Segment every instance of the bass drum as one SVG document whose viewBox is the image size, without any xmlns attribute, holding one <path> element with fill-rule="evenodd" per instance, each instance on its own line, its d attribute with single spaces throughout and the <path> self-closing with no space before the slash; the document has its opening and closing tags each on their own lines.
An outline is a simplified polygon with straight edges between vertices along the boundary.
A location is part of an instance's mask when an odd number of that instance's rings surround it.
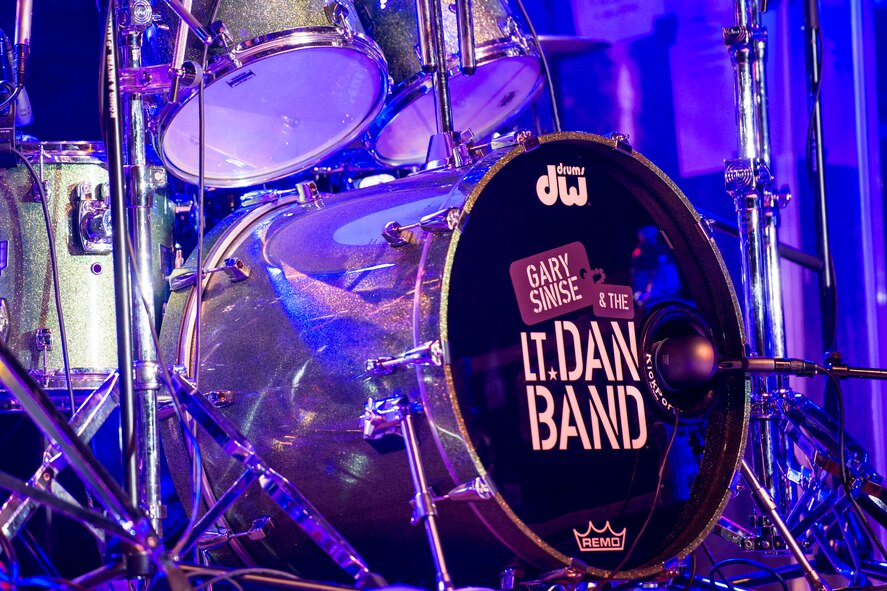
<svg viewBox="0 0 887 591">
<path fill-rule="evenodd" d="M 314 202 L 270 203 L 236 213 L 209 240 L 208 268 L 236 256 L 252 269 L 249 279 L 233 284 L 219 274 L 208 276 L 202 313 L 199 386 L 203 392 L 229 390 L 233 402 L 222 411 L 248 436 L 264 459 L 289 478 L 377 571 L 389 579 L 428 585 L 433 579 L 422 529 L 409 527 L 412 490 L 406 456 L 398 440 L 365 441 L 360 420 L 366 400 L 407 395 L 423 404 L 419 447 L 433 488 L 439 495 L 480 477 L 495 494 L 488 501 L 439 501 L 445 552 L 458 583 L 496 585 L 498 571 L 511 563 L 546 571 L 572 565 L 595 577 L 641 578 L 655 575 L 698 545 L 722 512 L 745 439 L 749 403 L 745 379 L 721 377 L 671 390 L 656 381 L 647 353 L 663 338 L 697 335 L 709 339 L 723 358 L 742 355 L 743 337 L 736 299 L 715 245 L 683 195 L 660 171 L 622 142 L 588 134 L 563 133 L 535 138 L 484 156 L 465 169 L 431 171 L 368 189 L 328 196 Z M 292 568 L 306 576 L 326 577 L 303 534 L 257 489 L 252 489 L 227 512 L 232 528 L 243 531 L 257 516 L 273 515 L 278 525 L 264 541 L 244 543 L 242 550 L 260 564 Z M 194 293 L 173 295 L 164 324 L 164 346 L 183 365 L 194 364 Z M 207 481 L 219 495 L 241 471 L 207 439 L 201 444 Z M 377 370 L 383 360 L 436 340 L 442 354 L 417 367 L 403 366 L 389 375 Z M 182 498 L 191 498 L 179 427 L 166 425 L 167 452 Z M 424 218 L 424 229 L 402 230 Z"/>
</svg>

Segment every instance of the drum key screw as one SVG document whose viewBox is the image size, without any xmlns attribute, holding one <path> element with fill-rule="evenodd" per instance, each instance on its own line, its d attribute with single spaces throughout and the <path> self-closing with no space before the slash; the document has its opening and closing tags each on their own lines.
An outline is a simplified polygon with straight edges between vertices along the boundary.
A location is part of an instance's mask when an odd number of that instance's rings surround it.
<svg viewBox="0 0 887 591">
<path fill-rule="evenodd" d="M 51 329 L 47 328 L 38 328 L 35 333 L 35 346 L 37 351 L 49 351 L 53 350 L 53 337 Z"/>
<path fill-rule="evenodd" d="M 612 132 L 608 137 L 615 142 L 614 149 L 628 154 L 630 154 L 634 151 L 629 142 L 629 136 L 630 135 L 618 132 Z"/>
</svg>

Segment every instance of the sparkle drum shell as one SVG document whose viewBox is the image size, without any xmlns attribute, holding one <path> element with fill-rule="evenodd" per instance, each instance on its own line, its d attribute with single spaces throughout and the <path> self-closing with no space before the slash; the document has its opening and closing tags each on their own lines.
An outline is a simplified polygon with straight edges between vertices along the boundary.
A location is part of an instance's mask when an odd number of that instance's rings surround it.
<svg viewBox="0 0 887 591">
<path fill-rule="evenodd" d="M 384 57 L 375 43 L 364 35 L 350 0 L 265 0 L 259 3 L 242 0 L 203 0 L 194 2 L 193 13 L 205 26 L 220 20 L 233 38 L 229 53 L 215 46 L 208 51 L 211 58 L 205 72 L 206 185 L 214 187 L 243 187 L 277 179 L 311 166 L 356 139 L 379 113 L 387 92 L 388 76 Z M 185 89 L 177 102 L 163 107 L 155 122 L 160 155 L 172 174 L 194 184 L 198 178 L 198 88 Z M 186 57 L 201 64 L 204 48 L 190 31 Z M 172 53 L 171 39 L 161 43 L 158 34 L 153 60 L 169 60 Z"/>
<path fill-rule="evenodd" d="M 722 510 L 745 439 L 748 408 L 746 381 L 718 377 L 692 396 L 701 406 L 679 416 L 656 396 L 662 392 L 648 377 L 645 356 L 651 341 L 681 331 L 680 314 L 690 314 L 724 357 L 742 354 L 743 338 L 736 300 L 714 245 L 680 191 L 652 164 L 611 139 L 566 132 L 489 155 L 466 169 L 431 171 L 368 189 L 324 197 L 322 204 L 274 203 L 239 212 L 209 238 L 208 267 L 234 255 L 253 268 L 249 280 L 233 284 L 215 274 L 207 278 L 201 332 L 200 389 L 232 391 L 233 403 L 223 409 L 273 466 L 290 478 L 375 569 L 392 581 L 433 581 L 422 529 L 409 527 L 411 487 L 405 454 L 396 437 L 372 443 L 363 439 L 359 422 L 366 400 L 406 394 L 422 402 L 420 445 L 431 485 L 439 495 L 480 476 L 494 489 L 491 501 L 439 503 L 445 552 L 459 584 L 495 584 L 496 573 L 516 560 L 544 571 L 576 565 L 598 578 L 619 567 L 618 578 L 641 578 L 661 573 L 673 559 L 687 555 L 710 530 Z M 260 515 L 274 515 L 278 526 L 266 539 L 240 548 L 262 565 L 275 564 L 315 577 L 324 561 L 311 559 L 311 543 L 257 490 L 253 489 L 227 512 L 232 526 L 239 531 Z M 173 295 L 161 339 L 179 363 L 194 363 L 194 294 Z M 432 340 L 442 342 L 443 364 L 401 369 L 387 376 L 368 373 L 367 360 L 394 356 Z M 462 214 L 453 232 L 414 230 L 414 242 L 395 249 L 380 236 L 388 221 L 409 225 L 432 213 L 454 209 Z M 218 495 L 240 471 L 208 441 L 202 447 L 207 481 Z M 181 495 L 188 499 L 188 469 L 178 426 L 166 425 L 165 445 Z"/>
<path fill-rule="evenodd" d="M 43 180 L 55 239 L 62 307 L 65 320 L 73 385 L 76 390 L 90 390 L 98 386 L 117 365 L 113 267 L 111 251 L 91 252 L 84 247 L 79 222 L 80 203 L 87 198 L 101 204 L 108 198 L 106 161 L 103 145 L 86 142 L 24 143 L 20 148 Z M 38 195 L 26 167 L 20 163 L 14 167 L 0 169 L 0 244 L 6 244 L 0 276 L 0 294 L 8 327 L 8 346 L 35 378 L 50 390 L 65 389 L 64 367 L 44 217 Z M 164 267 L 168 270 L 172 263 L 171 213 L 167 201 L 158 195 L 154 198 L 153 221 L 156 271 L 155 282 L 164 285 Z M 38 329 L 49 329 L 52 334 L 52 350 L 38 351 L 35 338 Z M 0 395 L 0 410 L 17 410 L 17 402 Z M 60 405 L 67 406 L 67 395 L 57 397 Z"/>
<path fill-rule="evenodd" d="M 523 110 L 535 96 L 542 82 L 540 57 L 531 40 L 523 34 L 505 2 L 501 0 L 475 0 L 472 5 L 476 49 L 477 71 L 471 75 L 462 75 L 459 70 L 457 26 L 452 4 L 443 3 L 443 20 L 454 128 L 461 131 L 470 130 L 478 137 L 485 136 Z M 415 0 L 355 0 L 356 5 L 372 20 L 372 36 L 379 44 L 387 60 L 394 87 L 380 115 L 370 128 L 369 133 L 373 153 L 383 163 L 396 166 L 421 164 L 425 160 L 429 139 L 436 131 L 435 100 L 431 76 L 422 72 L 418 51 L 417 13 Z"/>
</svg>

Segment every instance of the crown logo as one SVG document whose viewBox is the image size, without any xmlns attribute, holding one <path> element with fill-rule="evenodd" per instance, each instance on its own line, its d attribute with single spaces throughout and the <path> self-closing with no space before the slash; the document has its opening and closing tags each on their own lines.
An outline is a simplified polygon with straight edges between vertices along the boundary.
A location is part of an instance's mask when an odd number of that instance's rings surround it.
<svg viewBox="0 0 887 591">
<path fill-rule="evenodd" d="M 596 528 L 590 520 L 587 529 L 584 534 L 573 528 L 573 532 L 579 549 L 583 552 L 622 551 L 625 547 L 626 528 L 623 528 L 621 532 L 616 533 L 608 520 L 601 529 Z"/>
</svg>

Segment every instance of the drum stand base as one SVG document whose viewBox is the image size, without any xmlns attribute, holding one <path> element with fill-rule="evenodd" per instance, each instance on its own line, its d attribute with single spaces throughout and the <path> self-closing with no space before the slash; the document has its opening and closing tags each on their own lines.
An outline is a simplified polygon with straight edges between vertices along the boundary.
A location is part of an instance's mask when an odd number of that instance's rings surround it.
<svg viewBox="0 0 887 591">
<path fill-rule="evenodd" d="M 220 517 L 234 501 L 238 499 L 249 484 L 257 480 L 263 490 L 340 568 L 354 578 L 360 587 L 378 587 L 386 584 L 383 578 L 370 571 L 365 562 L 343 537 L 322 516 L 290 481 L 274 470 L 260 458 L 247 438 L 198 391 L 196 387 L 176 372 L 171 373 L 171 386 L 184 408 L 217 444 L 231 457 L 247 468 L 235 483 L 179 543 L 174 550 L 175 556 L 181 556 L 197 542 L 200 535 Z"/>
<path fill-rule="evenodd" d="M 789 550 L 801 568 L 805 577 L 813 591 L 828 591 L 828 587 L 811 565 L 791 532 L 778 512 L 776 506 L 768 492 L 760 483 L 748 463 L 743 459 L 740 464 L 740 471 L 751 491 L 761 511 L 768 516 L 772 524 L 783 538 Z"/>
</svg>

